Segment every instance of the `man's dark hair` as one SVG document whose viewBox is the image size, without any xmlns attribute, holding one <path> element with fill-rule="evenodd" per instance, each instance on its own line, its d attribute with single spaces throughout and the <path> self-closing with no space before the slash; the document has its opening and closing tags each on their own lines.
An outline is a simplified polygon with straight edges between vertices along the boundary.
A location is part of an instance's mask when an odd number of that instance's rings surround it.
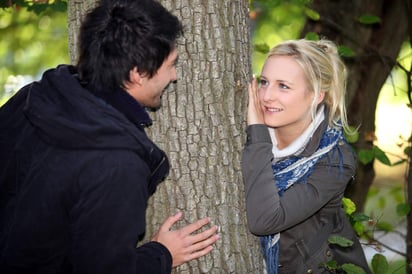
<svg viewBox="0 0 412 274">
<path fill-rule="evenodd" d="M 157 71 L 176 46 L 176 41 L 183 32 L 182 26 L 178 18 L 165 9 L 161 4 L 154 0 L 101 0 L 97 7 L 87 14 L 80 28 L 79 39 L 79 59 L 77 64 L 80 80 L 106 90 L 111 90 L 124 85 L 129 79 L 129 72 L 137 66 L 138 72 L 151 78 Z"/>
</svg>

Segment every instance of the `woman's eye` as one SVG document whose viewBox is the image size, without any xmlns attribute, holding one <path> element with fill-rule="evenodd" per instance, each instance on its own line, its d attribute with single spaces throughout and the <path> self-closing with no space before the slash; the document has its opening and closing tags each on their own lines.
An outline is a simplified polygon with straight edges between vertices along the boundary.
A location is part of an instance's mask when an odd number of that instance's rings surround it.
<svg viewBox="0 0 412 274">
<path fill-rule="evenodd" d="M 260 86 L 266 86 L 268 83 L 266 80 L 262 79 L 261 78 L 259 82 Z"/>
<path fill-rule="evenodd" d="M 279 83 L 279 87 L 282 89 L 287 89 L 290 88 L 286 85 L 282 83 Z"/>
</svg>

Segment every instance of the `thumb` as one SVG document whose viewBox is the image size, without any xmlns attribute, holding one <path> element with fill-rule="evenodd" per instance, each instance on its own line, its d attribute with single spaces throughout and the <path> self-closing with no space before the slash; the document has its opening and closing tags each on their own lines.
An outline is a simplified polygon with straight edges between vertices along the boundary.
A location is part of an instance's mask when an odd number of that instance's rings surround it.
<svg viewBox="0 0 412 274">
<path fill-rule="evenodd" d="M 179 212 L 178 212 L 174 215 L 167 218 L 165 222 L 164 222 L 160 228 L 160 230 L 167 231 L 169 231 L 174 224 L 182 218 L 183 214 L 180 210 Z"/>
</svg>

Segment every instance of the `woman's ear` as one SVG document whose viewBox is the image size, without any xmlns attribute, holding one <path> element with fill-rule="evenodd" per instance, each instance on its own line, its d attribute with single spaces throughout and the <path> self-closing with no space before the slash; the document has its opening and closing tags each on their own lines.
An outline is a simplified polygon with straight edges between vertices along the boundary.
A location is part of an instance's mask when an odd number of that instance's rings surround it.
<svg viewBox="0 0 412 274">
<path fill-rule="evenodd" d="M 321 91 L 319 94 L 317 101 L 317 104 L 319 104 L 323 101 L 325 96 L 325 92 Z"/>
</svg>

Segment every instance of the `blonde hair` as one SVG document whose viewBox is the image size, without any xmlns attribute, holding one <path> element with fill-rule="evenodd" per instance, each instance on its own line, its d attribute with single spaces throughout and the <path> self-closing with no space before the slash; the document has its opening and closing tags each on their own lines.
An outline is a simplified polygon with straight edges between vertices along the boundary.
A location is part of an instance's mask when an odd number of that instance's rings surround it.
<svg viewBox="0 0 412 274">
<path fill-rule="evenodd" d="M 337 47 L 332 41 L 326 40 L 313 41 L 303 39 L 299 40 L 293 40 L 282 42 L 270 50 L 268 57 L 277 56 L 291 56 L 301 66 L 306 76 L 307 86 L 308 90 L 314 92 L 314 97 L 311 110 L 312 118 L 314 118 L 317 110 L 317 99 L 322 91 L 325 93 L 323 102 L 327 107 L 329 111 L 328 124 L 332 127 L 338 127 L 342 126 L 345 131 L 349 132 L 353 131 L 349 127 L 347 120 L 345 99 L 346 93 L 346 85 L 347 71 L 343 62 L 338 53 Z"/>
</svg>

